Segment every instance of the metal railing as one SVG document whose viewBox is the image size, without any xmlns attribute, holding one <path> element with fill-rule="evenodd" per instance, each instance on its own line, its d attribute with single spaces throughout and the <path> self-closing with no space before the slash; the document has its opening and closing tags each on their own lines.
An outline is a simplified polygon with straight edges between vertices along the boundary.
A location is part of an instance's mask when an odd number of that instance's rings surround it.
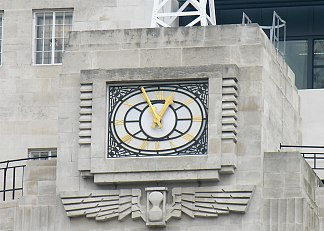
<svg viewBox="0 0 324 231">
<path fill-rule="evenodd" d="M 23 195 L 24 173 L 25 171 L 26 161 L 35 160 L 45 160 L 51 158 L 55 158 L 58 156 L 50 156 L 46 157 L 42 157 L 26 158 L 12 160 L 2 161 L 0 163 L 0 194 L 2 198 L 2 201 L 7 201 L 10 197 L 13 201 L 14 200 L 18 197 Z"/>
<path fill-rule="evenodd" d="M 300 153 L 304 158 L 310 165 L 314 170 L 324 170 L 324 146 L 310 146 L 292 145 L 288 145 L 280 144 L 280 150 L 283 148 L 287 148 L 302 149 L 306 149 L 323 150 L 323 152 L 312 152 L 314 151 L 300 152 Z"/>
<path fill-rule="evenodd" d="M 269 30 L 269 39 L 276 49 L 277 53 L 281 53 L 282 56 L 285 57 L 286 43 L 286 21 L 281 18 L 276 12 L 277 11 L 273 11 L 273 15 L 272 24 L 271 26 L 259 26 L 264 30 Z M 253 22 L 251 20 L 243 11 L 242 22 L 243 25 L 250 24 Z M 282 37 L 283 47 L 281 50 L 280 47 L 280 32 L 283 28 L 283 35 Z"/>
</svg>

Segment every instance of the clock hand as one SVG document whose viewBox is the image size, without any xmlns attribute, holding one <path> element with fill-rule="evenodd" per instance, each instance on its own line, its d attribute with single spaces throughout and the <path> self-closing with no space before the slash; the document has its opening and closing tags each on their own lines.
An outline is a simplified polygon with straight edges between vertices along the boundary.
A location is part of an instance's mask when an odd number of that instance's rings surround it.
<svg viewBox="0 0 324 231">
<path fill-rule="evenodd" d="M 173 104 L 173 95 L 170 96 L 165 99 L 165 102 L 163 106 L 158 115 L 160 116 L 160 118 L 161 120 L 163 116 L 166 111 L 171 104 Z M 155 122 L 152 126 L 153 129 L 156 125 L 156 124 Z"/>
<path fill-rule="evenodd" d="M 157 124 L 159 128 L 162 128 L 162 125 L 160 121 L 161 121 L 161 117 L 156 113 L 156 109 L 152 104 L 144 88 L 145 87 L 141 87 L 141 90 L 143 94 L 142 95 L 144 99 L 145 99 L 151 110 L 151 114 L 152 112 L 154 119 L 153 117 L 154 127 L 153 126 L 152 124 L 152 128 L 156 127 L 154 126 Z"/>
</svg>

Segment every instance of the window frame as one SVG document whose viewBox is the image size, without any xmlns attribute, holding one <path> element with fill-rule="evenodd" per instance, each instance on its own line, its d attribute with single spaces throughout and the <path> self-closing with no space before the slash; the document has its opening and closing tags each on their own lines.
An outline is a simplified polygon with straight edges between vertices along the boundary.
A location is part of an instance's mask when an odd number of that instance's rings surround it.
<svg viewBox="0 0 324 231">
<path fill-rule="evenodd" d="M 57 148 L 29 148 L 28 151 L 28 157 L 31 158 L 35 158 L 37 160 L 45 159 L 48 160 L 53 158 L 51 157 L 56 157 L 57 155 Z M 43 157 L 40 155 L 36 156 L 38 157 L 32 156 L 33 151 L 34 152 L 38 152 L 40 154 L 42 152 L 47 152 L 48 154 L 47 156 L 43 156 Z"/>
<path fill-rule="evenodd" d="M 51 47 L 51 63 L 44 63 L 44 55 L 43 57 L 44 51 L 44 42 L 45 40 L 44 35 L 45 33 L 42 34 L 43 47 L 42 51 L 38 53 L 42 53 L 42 60 L 41 58 L 42 63 L 37 63 L 37 59 L 36 56 L 38 52 L 36 51 L 37 43 L 36 44 L 37 36 L 37 19 L 36 15 L 41 13 L 45 16 L 46 13 L 51 13 L 52 15 L 51 36 L 52 45 L 54 40 L 55 41 L 56 37 L 55 37 L 57 23 L 56 25 L 56 14 L 64 12 L 65 13 L 71 13 L 72 15 L 72 19 L 71 24 L 65 24 L 65 18 L 64 16 L 63 23 L 64 24 L 58 24 L 62 26 L 63 26 L 62 37 L 63 41 L 62 46 L 62 55 L 65 49 L 64 46 L 64 41 L 70 37 L 64 37 L 64 28 L 66 25 L 70 25 L 72 31 L 73 21 L 73 13 L 74 13 L 73 9 L 70 8 L 66 9 L 55 9 L 35 10 L 33 12 L 33 29 L 32 56 L 32 64 L 38 66 L 49 66 L 62 65 L 62 62 L 58 63 L 55 63 L 55 45 Z"/>
</svg>

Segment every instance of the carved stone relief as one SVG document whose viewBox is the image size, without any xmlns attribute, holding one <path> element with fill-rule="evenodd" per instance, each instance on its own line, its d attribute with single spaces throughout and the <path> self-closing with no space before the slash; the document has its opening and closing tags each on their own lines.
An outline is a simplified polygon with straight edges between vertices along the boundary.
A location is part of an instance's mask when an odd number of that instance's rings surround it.
<svg viewBox="0 0 324 231">
<path fill-rule="evenodd" d="M 122 220 L 130 214 L 133 219 L 141 217 L 147 226 L 156 227 L 161 227 L 166 226 L 166 222 L 172 218 L 181 218 L 182 212 L 192 218 L 200 217 L 215 218 L 221 215 L 228 215 L 231 213 L 245 213 L 253 192 L 255 186 L 224 186 L 220 187 L 197 187 L 175 188 L 171 189 L 173 200 L 170 204 L 166 202 L 167 187 L 150 187 L 145 189 L 146 193 L 146 205 L 142 205 L 140 200 L 141 196 L 141 189 L 124 189 L 118 190 L 96 191 L 90 193 L 76 192 L 70 192 L 62 193 L 61 196 L 64 207 L 69 217 L 84 216 L 88 218 L 92 218 L 98 221 L 107 220 L 114 218 Z"/>
</svg>

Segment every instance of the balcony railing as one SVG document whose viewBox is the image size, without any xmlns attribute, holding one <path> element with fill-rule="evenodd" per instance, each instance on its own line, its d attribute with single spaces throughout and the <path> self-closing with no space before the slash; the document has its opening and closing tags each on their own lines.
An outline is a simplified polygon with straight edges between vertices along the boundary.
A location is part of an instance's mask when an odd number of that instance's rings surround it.
<svg viewBox="0 0 324 231">
<path fill-rule="evenodd" d="M 281 18 L 276 12 L 277 11 L 273 11 L 273 16 L 272 25 L 268 26 L 261 26 L 259 27 L 265 31 L 269 31 L 269 38 L 271 42 L 274 46 L 278 54 L 280 53 L 283 57 L 284 59 L 285 57 L 286 43 L 286 21 Z M 245 25 L 250 24 L 253 22 L 252 21 L 244 11 L 243 13 L 242 20 L 242 24 Z"/>
<path fill-rule="evenodd" d="M 45 160 L 51 158 L 56 158 L 56 156 L 50 156 L 48 157 L 43 157 L 27 158 L 11 160 L 4 161 L 0 162 L 0 195 L 2 199 L 2 201 L 10 200 L 14 200 L 22 196 L 23 195 L 24 175 L 25 170 L 26 162 L 32 160 Z"/>
<path fill-rule="evenodd" d="M 308 146 L 292 145 L 288 145 L 280 144 L 280 150 L 284 149 L 291 148 L 299 150 L 307 150 L 305 151 L 301 151 L 300 153 L 314 170 L 324 170 L 324 146 Z"/>
</svg>

